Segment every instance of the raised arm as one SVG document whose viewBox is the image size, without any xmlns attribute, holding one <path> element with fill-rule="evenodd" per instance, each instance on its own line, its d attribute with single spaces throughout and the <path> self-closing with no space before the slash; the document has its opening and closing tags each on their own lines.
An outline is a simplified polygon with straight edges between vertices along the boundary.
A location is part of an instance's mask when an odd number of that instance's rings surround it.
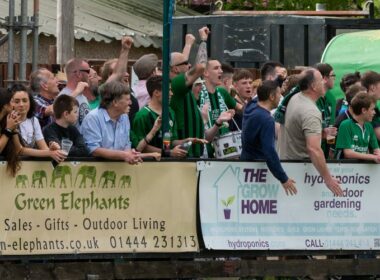
<svg viewBox="0 0 380 280">
<path fill-rule="evenodd" d="M 201 41 L 200 45 L 199 46 L 196 58 L 196 64 L 201 64 L 205 66 L 206 68 L 207 58 L 208 60 L 207 48 L 207 44 L 208 36 L 210 32 L 208 28 L 206 27 L 201 27 L 203 28 L 199 29 L 199 34 Z"/>
<path fill-rule="evenodd" d="M 191 86 L 198 78 L 202 76 L 205 69 L 205 66 L 202 64 L 196 64 L 194 67 L 190 68 L 190 70 L 185 73 L 186 85 L 187 86 Z"/>
<path fill-rule="evenodd" d="M 161 153 L 161 149 L 148 144 L 152 141 L 152 140 L 158 131 L 160 130 L 162 121 L 161 116 L 157 117 L 152 128 L 149 132 L 144 138 L 140 140 L 136 148 L 137 151 L 142 152 L 142 151 L 147 152 L 156 152 Z"/>
<path fill-rule="evenodd" d="M 185 59 L 187 60 L 189 59 L 189 55 L 193 44 L 194 44 L 195 40 L 195 37 L 191 34 L 186 34 L 185 39 L 185 45 L 183 49 L 182 53 Z"/>
<path fill-rule="evenodd" d="M 126 36 L 122 38 L 121 45 L 121 50 L 120 55 L 117 62 L 112 74 L 107 80 L 106 82 L 109 82 L 115 80 L 121 80 L 124 76 L 125 72 L 127 71 L 127 67 L 128 59 L 129 52 L 133 44 L 133 40 L 130 36 Z"/>
<path fill-rule="evenodd" d="M 204 71 L 206 67 L 207 59 L 207 46 L 206 42 L 208 37 L 209 31 L 210 30 L 206 27 L 202 27 L 199 31 L 199 35 L 202 41 L 200 45 L 199 46 L 198 53 L 197 53 L 195 65 L 191 68 L 185 73 L 186 82 L 186 86 L 191 86 L 195 81 L 198 77 L 202 76 Z"/>
<path fill-rule="evenodd" d="M 224 124 L 224 122 L 227 122 L 232 119 L 235 113 L 236 112 L 232 109 L 229 110 L 221 113 L 218 118 L 215 122 L 214 125 L 209 128 L 210 129 L 205 130 L 205 138 L 208 142 L 212 142 L 217 134 L 219 130 Z M 204 121 L 204 122 L 208 122 L 208 119 L 207 121 L 203 115 Z"/>
</svg>

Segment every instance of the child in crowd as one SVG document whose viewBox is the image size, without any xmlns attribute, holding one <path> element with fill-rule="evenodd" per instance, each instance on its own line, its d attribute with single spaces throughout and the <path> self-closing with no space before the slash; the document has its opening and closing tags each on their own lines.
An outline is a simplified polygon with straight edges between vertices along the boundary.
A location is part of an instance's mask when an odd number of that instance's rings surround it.
<svg viewBox="0 0 380 280">
<path fill-rule="evenodd" d="M 72 145 L 70 150 L 68 156 L 84 157 L 89 156 L 89 151 L 85 144 L 82 136 L 78 130 L 75 126 L 78 119 L 78 101 L 71 96 L 67 95 L 61 95 L 54 101 L 53 108 L 55 118 L 55 122 L 51 123 L 51 124 L 44 128 L 43 132 L 46 142 L 48 142 L 50 147 L 55 143 L 59 143 L 57 148 L 61 148 L 60 144 L 63 138 L 68 139 L 72 141 Z"/>
<path fill-rule="evenodd" d="M 356 159 L 374 161 L 380 164 L 380 151 L 374 131 L 371 122 L 375 114 L 375 101 L 374 97 L 365 92 L 361 92 L 356 95 L 351 102 L 351 106 L 353 113 L 353 117 L 342 122 L 339 129 L 336 146 L 338 159 Z"/>
<path fill-rule="evenodd" d="M 340 88 L 341 88 L 345 96 L 346 97 L 337 100 L 336 103 L 336 117 L 345 113 L 347 110 L 349 106 L 346 96 L 348 90 L 350 86 L 355 85 L 361 85 L 361 76 L 359 72 L 355 72 L 353 73 L 349 73 L 344 75 L 341 80 L 340 84 Z"/>
<path fill-rule="evenodd" d="M 236 71 L 233 75 L 232 80 L 233 89 L 235 90 L 235 94 L 234 98 L 238 104 L 239 102 L 244 108 L 252 98 L 253 90 L 252 84 L 253 82 L 253 76 L 251 72 L 247 69 L 241 69 Z M 229 122 L 229 126 L 231 131 L 241 131 L 242 127 L 243 112 L 235 112 L 234 119 Z"/>
<path fill-rule="evenodd" d="M 147 79 L 146 84 L 147 90 L 150 97 L 149 103 L 140 110 L 136 115 L 133 124 L 133 130 L 139 142 L 144 139 L 147 145 L 143 150 L 147 152 L 156 152 L 160 153 L 163 145 L 163 137 L 161 129 L 155 132 L 152 137 L 148 136 L 154 127 L 156 120 L 162 115 L 162 76 L 152 76 Z M 169 108 L 169 128 L 171 135 L 171 149 L 166 156 L 181 158 L 186 157 L 188 151 L 180 145 L 190 142 L 193 144 L 203 144 L 208 142 L 203 139 L 194 138 L 178 139 L 177 132 L 177 126 L 174 111 Z M 171 90 L 169 92 L 169 97 L 172 95 Z"/>
</svg>

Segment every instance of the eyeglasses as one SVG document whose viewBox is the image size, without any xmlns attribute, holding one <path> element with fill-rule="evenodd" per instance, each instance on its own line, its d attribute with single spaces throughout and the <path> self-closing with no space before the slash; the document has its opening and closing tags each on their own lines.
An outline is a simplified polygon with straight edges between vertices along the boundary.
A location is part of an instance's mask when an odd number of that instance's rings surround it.
<svg viewBox="0 0 380 280">
<path fill-rule="evenodd" d="M 177 66 L 188 65 L 189 63 L 187 59 L 186 61 L 179 63 L 173 66 Z"/>
</svg>

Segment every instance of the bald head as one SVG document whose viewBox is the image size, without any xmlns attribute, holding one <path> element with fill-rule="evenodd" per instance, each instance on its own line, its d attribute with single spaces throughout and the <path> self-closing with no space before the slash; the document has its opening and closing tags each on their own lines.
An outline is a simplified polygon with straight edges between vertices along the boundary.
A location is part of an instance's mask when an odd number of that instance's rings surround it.
<svg viewBox="0 0 380 280">
<path fill-rule="evenodd" d="M 178 52 L 172 52 L 171 55 L 171 59 L 170 66 L 174 66 L 181 63 L 186 61 L 187 60 L 185 56 L 182 53 Z"/>
<path fill-rule="evenodd" d="M 67 86 L 74 87 L 81 81 L 83 82 L 87 82 L 88 84 L 88 76 L 90 69 L 89 65 L 84 59 L 78 58 L 73 58 L 68 61 L 65 66 L 65 73 L 67 77 Z"/>
<path fill-rule="evenodd" d="M 188 71 L 191 66 L 188 61 L 188 58 L 184 55 L 181 53 L 177 52 L 173 52 L 171 53 L 170 72 L 170 78 L 172 78 L 181 73 L 184 73 Z"/>
<path fill-rule="evenodd" d="M 320 97 L 325 95 L 326 91 L 324 86 L 325 84 L 324 80 L 321 73 L 316 69 L 314 68 L 307 68 L 307 69 L 303 71 L 300 75 L 300 79 L 299 84 L 300 90 L 305 93 L 312 93 L 317 100 Z"/>
<path fill-rule="evenodd" d="M 65 72 L 66 74 L 78 70 L 80 67 L 83 61 L 83 59 L 78 58 L 75 58 L 68 60 L 65 66 Z"/>
</svg>

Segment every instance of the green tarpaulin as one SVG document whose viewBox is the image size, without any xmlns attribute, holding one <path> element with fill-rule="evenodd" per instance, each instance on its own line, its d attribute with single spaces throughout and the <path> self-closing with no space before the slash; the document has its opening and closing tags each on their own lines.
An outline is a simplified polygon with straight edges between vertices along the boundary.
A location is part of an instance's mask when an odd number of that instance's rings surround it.
<svg viewBox="0 0 380 280">
<path fill-rule="evenodd" d="M 352 73 L 356 71 L 363 73 L 369 70 L 372 70 L 380 73 L 380 30 L 372 30 L 370 31 L 366 31 L 347 33 L 339 35 L 333 38 L 326 47 L 321 58 L 321 62 L 328 63 L 333 67 L 336 77 L 334 88 L 327 93 L 331 99 L 340 98 L 344 96 L 339 84 L 343 75 L 348 73 Z"/>
</svg>

